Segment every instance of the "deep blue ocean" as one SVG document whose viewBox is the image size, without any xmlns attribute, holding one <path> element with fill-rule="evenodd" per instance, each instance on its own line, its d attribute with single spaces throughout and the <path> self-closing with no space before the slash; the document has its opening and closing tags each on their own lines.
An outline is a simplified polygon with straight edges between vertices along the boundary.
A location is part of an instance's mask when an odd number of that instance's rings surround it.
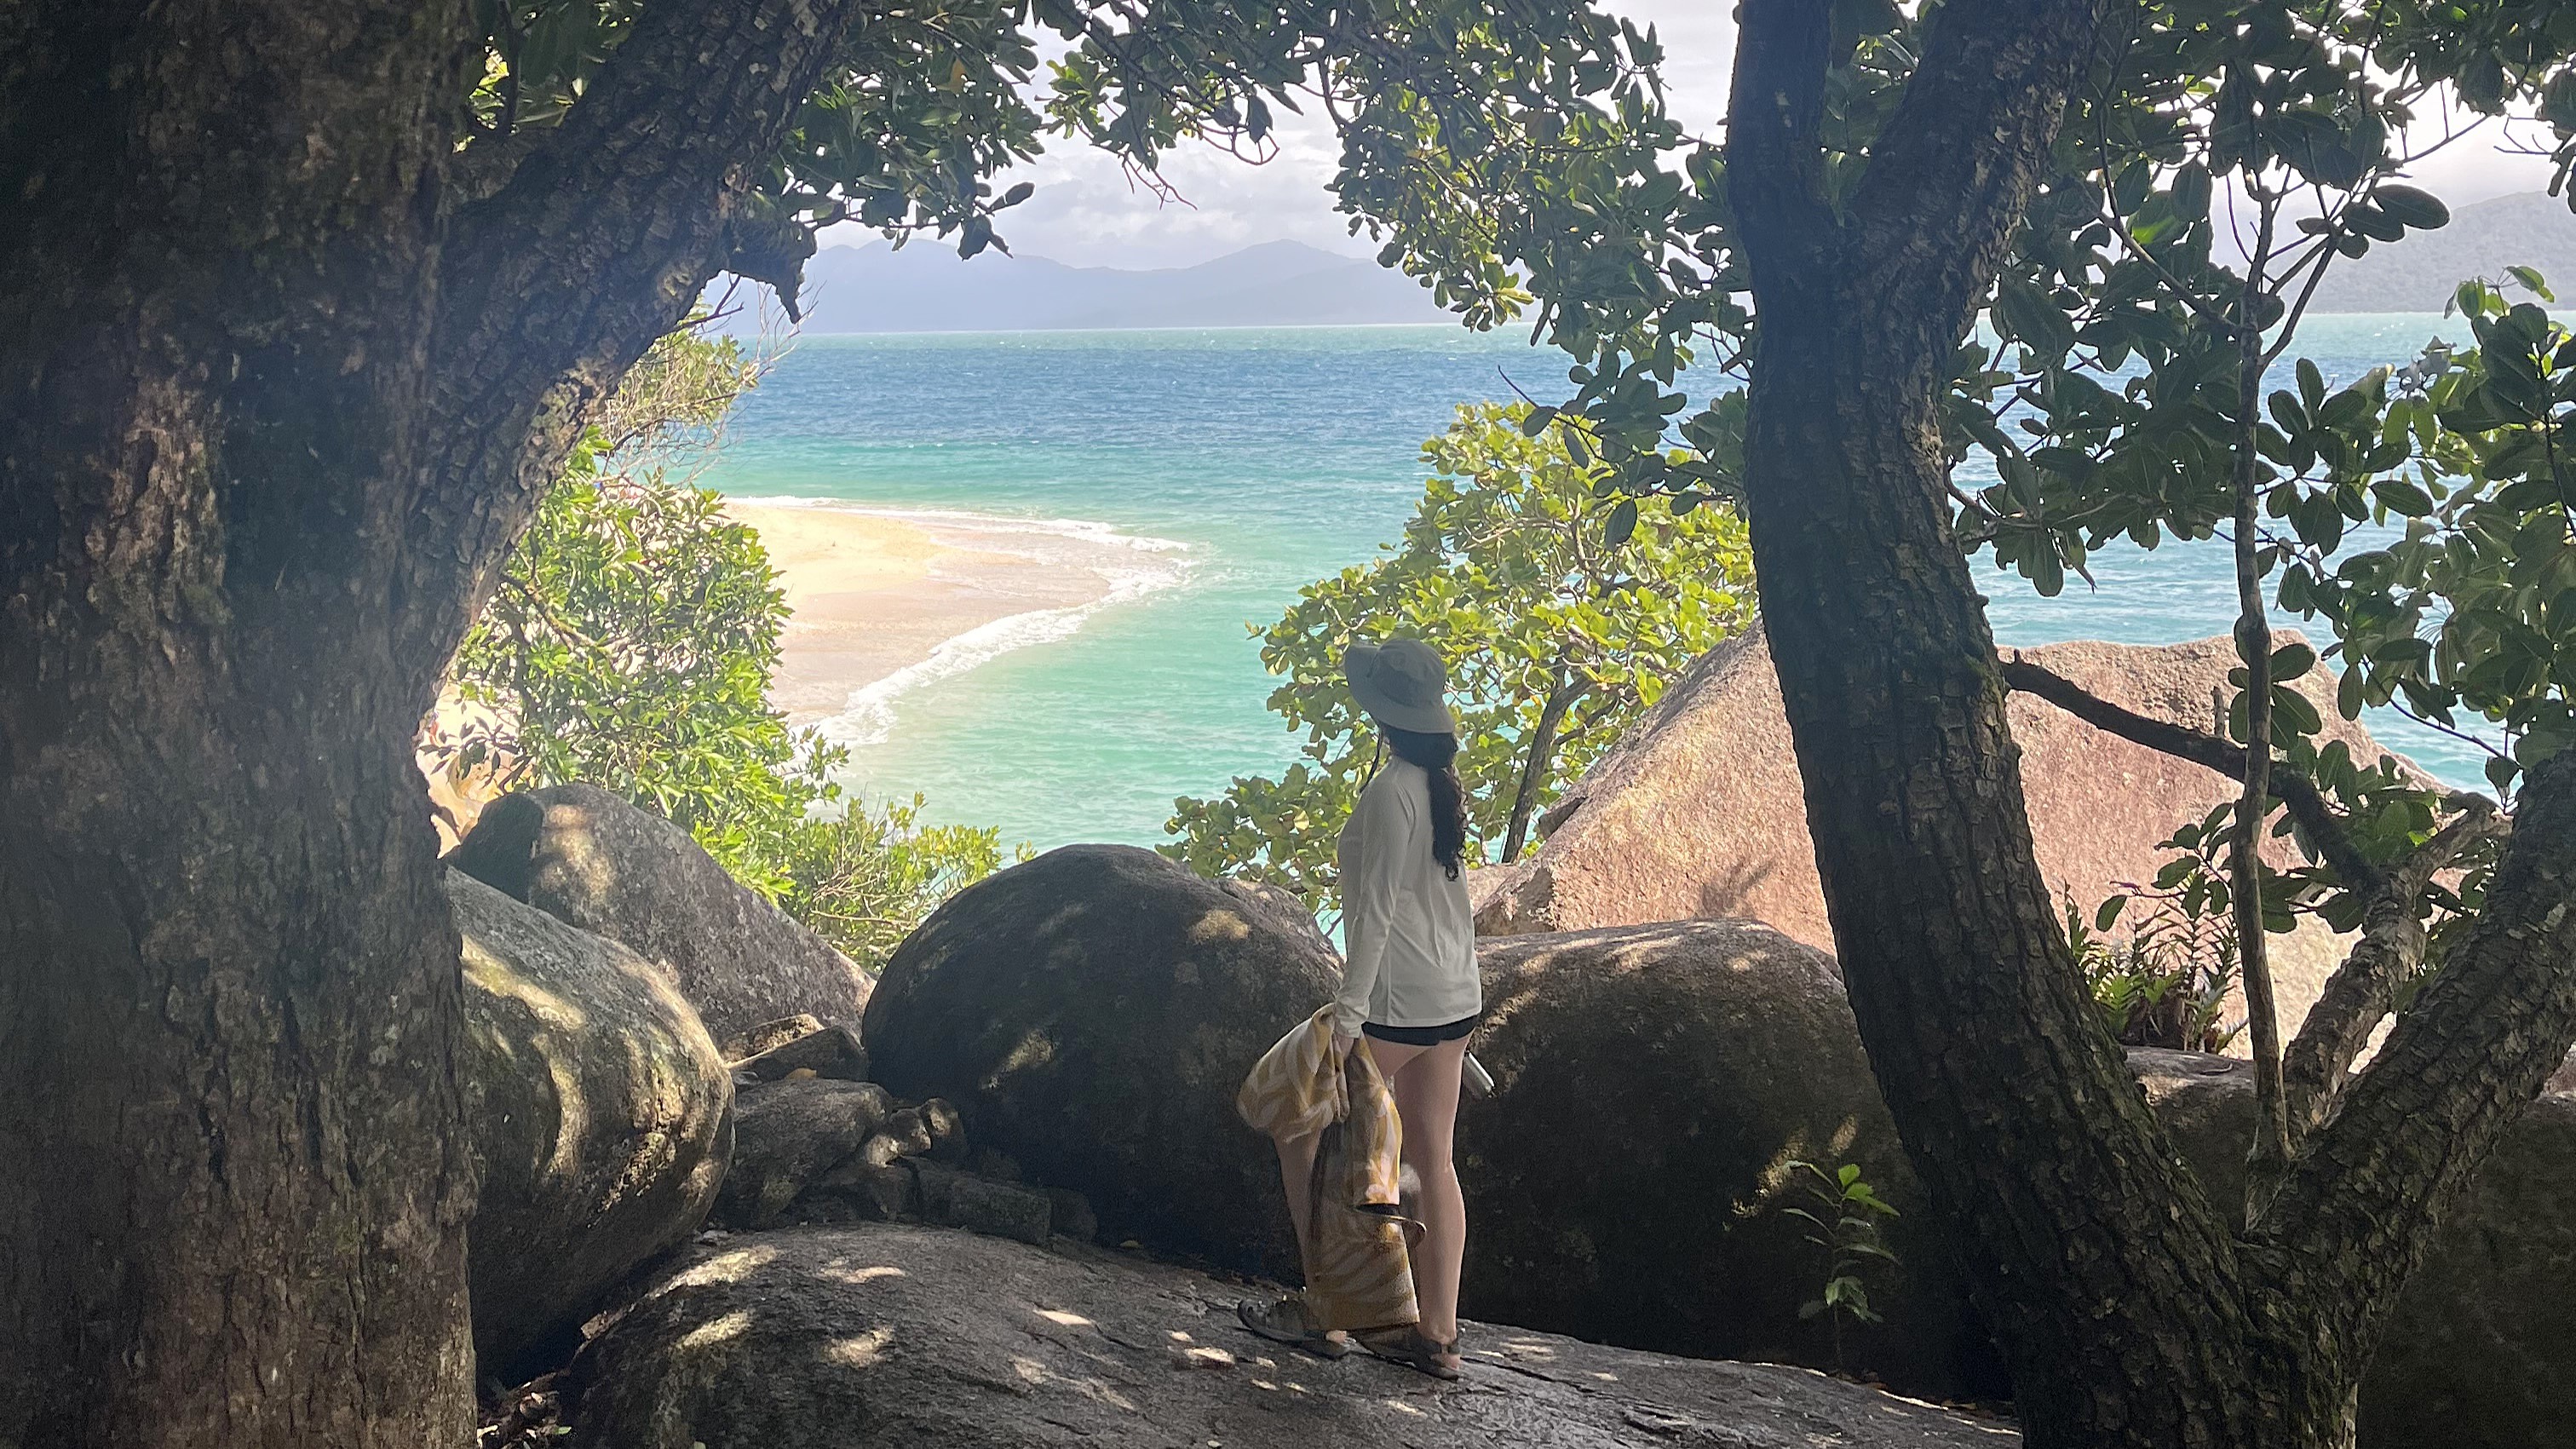
<svg viewBox="0 0 2576 1449">
<path fill-rule="evenodd" d="M 1302 584 L 1364 560 L 1400 532 L 1426 476 L 1417 451 L 1463 401 L 1563 395 L 1565 357 L 1514 338 L 1436 326 L 802 338 L 737 409 L 724 451 L 703 481 L 733 496 L 834 499 L 876 508 L 1017 519 L 1017 536 L 1060 534 L 1113 585 L 1111 603 L 1025 630 L 996 629 L 908 686 L 869 699 L 852 769 L 869 797 L 927 792 L 933 819 L 989 823 L 1042 848 L 1078 840 L 1157 843 L 1176 794 L 1211 795 L 1237 774 L 1273 773 L 1294 757 L 1296 741 L 1262 705 L 1272 686 L 1245 625 L 1273 621 Z M 2017 576 L 1978 565 L 1999 640 L 2027 645 L 2081 637 L 2154 644 L 2226 632 L 2234 612 L 2228 545 L 2219 542 L 2097 554 L 2093 590 L 2074 579 L 2059 599 L 2041 599 Z M 2466 328 L 2432 315 L 2313 317 L 2298 346 L 2335 383 L 2414 356 L 2429 337 Z M 2474 750 L 2392 716 L 2369 720 L 2381 740 L 2465 786 L 2480 783 Z"/>
</svg>

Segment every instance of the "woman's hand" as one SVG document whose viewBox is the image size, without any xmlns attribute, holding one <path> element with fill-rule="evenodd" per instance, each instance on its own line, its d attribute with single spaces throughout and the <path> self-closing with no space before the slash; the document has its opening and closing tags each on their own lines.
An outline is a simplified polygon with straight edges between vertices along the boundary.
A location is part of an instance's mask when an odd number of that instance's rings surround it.
<svg viewBox="0 0 2576 1449">
<path fill-rule="evenodd" d="M 1358 1037 L 1354 1034 L 1346 1034 L 1336 1031 L 1332 1037 L 1332 1050 L 1337 1058 L 1346 1057 L 1356 1044 Z"/>
</svg>

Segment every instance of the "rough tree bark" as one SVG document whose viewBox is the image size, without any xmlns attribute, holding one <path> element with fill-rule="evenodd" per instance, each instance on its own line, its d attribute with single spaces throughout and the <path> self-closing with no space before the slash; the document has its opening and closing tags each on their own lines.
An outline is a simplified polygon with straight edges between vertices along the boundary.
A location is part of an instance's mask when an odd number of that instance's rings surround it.
<svg viewBox="0 0 2576 1449">
<path fill-rule="evenodd" d="M 16 0 L 0 6 L 0 496 L 0 1161 L 0 1446 L 462 1445 L 473 1423 L 463 1232 L 474 1189 L 453 1058 L 462 1002 L 458 955 L 408 743 L 441 667 L 590 401 L 681 312 L 728 254 L 745 185 L 831 57 L 855 6 L 823 0 L 706 0 L 652 5 L 587 98 L 488 200 L 450 202 L 472 42 L 461 6 L 273 0 Z"/>
<path fill-rule="evenodd" d="M 1974 1261 L 1973 1283 L 2012 1363 L 2028 1440 L 2036 1446 L 2332 1446 L 2350 1443 L 2352 1387 L 2431 1226 L 2576 1034 L 2576 926 L 2562 898 L 2576 874 L 2576 763 L 2533 777 L 2475 942 L 2421 992 L 2376 1062 L 2306 1142 L 2261 1221 L 2235 1232 L 2179 1162 L 2092 1014 L 2034 859 L 1993 637 L 1949 521 L 1937 405 L 1948 369 L 2034 187 L 2107 0 L 1952 0 L 1934 13 L 1915 73 L 1843 207 L 1828 204 L 1821 136 L 1832 8 L 1793 0 L 1751 0 L 1743 7 L 1729 125 L 1728 186 L 1759 314 L 1745 458 L 1757 579 L 1801 770 L 1821 881 L 1860 1032 L 1909 1153 Z"/>
</svg>

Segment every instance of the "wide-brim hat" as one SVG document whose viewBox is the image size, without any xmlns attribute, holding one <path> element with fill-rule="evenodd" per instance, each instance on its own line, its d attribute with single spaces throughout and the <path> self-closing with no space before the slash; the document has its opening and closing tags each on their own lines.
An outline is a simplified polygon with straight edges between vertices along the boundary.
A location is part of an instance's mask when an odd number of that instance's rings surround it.
<svg viewBox="0 0 2576 1449">
<path fill-rule="evenodd" d="M 1455 734 L 1457 723 L 1445 700 L 1445 668 L 1439 654 L 1421 641 L 1398 637 L 1380 645 L 1353 643 L 1344 654 L 1344 673 L 1354 699 L 1367 714 L 1382 725 L 1417 733 Z"/>
</svg>

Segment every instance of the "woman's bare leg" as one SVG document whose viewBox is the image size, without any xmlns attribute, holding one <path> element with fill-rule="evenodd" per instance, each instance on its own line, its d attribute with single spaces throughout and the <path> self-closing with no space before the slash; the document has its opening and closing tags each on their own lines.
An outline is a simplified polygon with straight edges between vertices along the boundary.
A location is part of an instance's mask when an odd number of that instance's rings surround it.
<svg viewBox="0 0 2576 1449">
<path fill-rule="evenodd" d="M 1467 1043 L 1461 1039 L 1426 1048 L 1400 1046 L 1369 1038 L 1373 1058 L 1391 1082 L 1403 1128 L 1403 1158 L 1415 1171 L 1421 1183 L 1421 1216 L 1427 1232 L 1412 1259 L 1422 1334 L 1444 1343 L 1458 1337 L 1458 1299 L 1467 1229 L 1465 1205 L 1451 1154 Z"/>
</svg>

